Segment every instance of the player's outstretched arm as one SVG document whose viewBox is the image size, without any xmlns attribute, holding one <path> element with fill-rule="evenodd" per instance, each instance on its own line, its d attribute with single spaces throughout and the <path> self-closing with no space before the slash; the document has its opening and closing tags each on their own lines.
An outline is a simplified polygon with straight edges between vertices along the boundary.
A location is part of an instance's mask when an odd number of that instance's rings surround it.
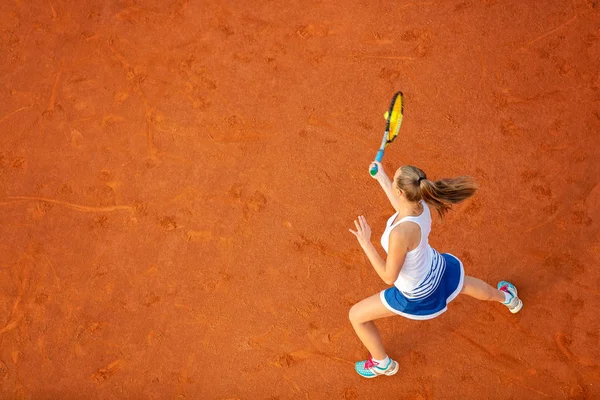
<svg viewBox="0 0 600 400">
<path fill-rule="evenodd" d="M 385 193 L 393 207 L 395 208 L 395 202 L 397 202 L 397 197 L 393 195 L 393 185 L 391 180 L 385 172 L 381 163 L 374 161 L 369 165 L 369 172 L 373 165 L 377 165 L 377 174 L 371 177 L 378 181 Z"/>
</svg>

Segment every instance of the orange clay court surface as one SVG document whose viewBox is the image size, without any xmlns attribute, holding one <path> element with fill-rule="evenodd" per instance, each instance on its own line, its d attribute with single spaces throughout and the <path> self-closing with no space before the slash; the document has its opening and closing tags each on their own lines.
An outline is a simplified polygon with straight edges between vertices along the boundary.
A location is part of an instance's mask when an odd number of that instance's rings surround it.
<svg viewBox="0 0 600 400">
<path fill-rule="evenodd" d="M 128 1 L 4 0 L 0 10 L 0 399 L 600 399 L 600 166 L 600 4 L 597 0 L 303 1 Z M 406 95 L 405 119 L 398 139 L 387 150 L 384 165 L 389 176 L 403 163 L 421 166 L 431 179 L 472 174 L 481 187 L 476 196 L 459 205 L 444 221 L 435 218 L 430 244 L 463 259 L 467 273 L 494 284 L 504 278 L 516 283 L 525 306 L 517 316 L 504 307 L 459 296 L 441 317 L 424 323 L 396 317 L 377 322 L 390 355 L 401 364 L 397 376 L 367 380 L 354 373 L 353 363 L 368 356 L 347 319 L 352 304 L 385 288 L 349 230 L 358 215 L 365 214 L 377 243 L 392 209 L 379 185 L 367 174 L 384 130 L 383 114 L 397 89 Z"/>
</svg>

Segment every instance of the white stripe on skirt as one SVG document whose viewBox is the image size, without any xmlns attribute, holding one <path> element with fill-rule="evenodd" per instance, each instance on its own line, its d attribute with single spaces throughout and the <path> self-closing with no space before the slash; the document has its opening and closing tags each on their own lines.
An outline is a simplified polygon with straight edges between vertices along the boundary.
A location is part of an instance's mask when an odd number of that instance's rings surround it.
<svg viewBox="0 0 600 400">
<path fill-rule="evenodd" d="M 431 269 L 424 279 L 410 292 L 401 291 L 403 295 L 409 299 L 413 299 L 413 300 L 425 298 L 434 292 L 439 285 L 446 267 L 445 260 L 435 249 L 433 249 L 432 265 Z"/>
</svg>

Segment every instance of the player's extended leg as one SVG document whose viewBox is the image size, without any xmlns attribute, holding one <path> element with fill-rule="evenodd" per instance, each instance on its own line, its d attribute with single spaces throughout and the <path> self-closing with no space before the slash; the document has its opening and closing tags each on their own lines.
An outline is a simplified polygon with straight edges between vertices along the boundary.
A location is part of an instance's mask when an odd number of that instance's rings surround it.
<svg viewBox="0 0 600 400">
<path fill-rule="evenodd" d="M 370 378 L 380 375 L 394 375 L 398 370 L 398 363 L 390 359 L 387 365 L 380 365 L 372 360 L 383 360 L 387 359 L 387 354 L 385 350 L 378 330 L 373 322 L 376 319 L 397 315 L 386 308 L 381 301 L 379 293 L 358 302 L 350 309 L 349 318 L 356 333 L 359 338 L 371 354 L 372 359 L 359 362 L 356 365 L 356 371 L 361 375 L 365 377 Z"/>
<path fill-rule="evenodd" d="M 500 302 L 507 306 L 512 313 L 516 313 L 522 308 L 523 304 L 518 295 L 517 290 L 513 285 L 508 282 L 503 281 L 498 284 L 498 289 L 494 288 L 483 280 L 465 275 L 463 287 L 461 293 L 475 298 L 480 300 L 489 301 L 495 301 Z"/>
<path fill-rule="evenodd" d="M 488 284 L 484 281 L 470 276 L 465 276 L 464 281 L 463 287 L 460 294 L 465 294 L 480 300 L 489 301 L 505 302 L 505 297 L 504 292 L 500 291 Z"/>
</svg>

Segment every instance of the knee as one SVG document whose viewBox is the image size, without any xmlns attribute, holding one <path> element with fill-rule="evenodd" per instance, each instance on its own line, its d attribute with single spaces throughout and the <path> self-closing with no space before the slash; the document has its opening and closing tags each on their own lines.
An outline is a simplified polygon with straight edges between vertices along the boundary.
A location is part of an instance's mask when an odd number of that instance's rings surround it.
<svg viewBox="0 0 600 400">
<path fill-rule="evenodd" d="M 363 322 L 361 318 L 360 308 L 357 303 L 350 308 L 349 313 L 349 319 L 352 324 L 358 324 Z"/>
</svg>

